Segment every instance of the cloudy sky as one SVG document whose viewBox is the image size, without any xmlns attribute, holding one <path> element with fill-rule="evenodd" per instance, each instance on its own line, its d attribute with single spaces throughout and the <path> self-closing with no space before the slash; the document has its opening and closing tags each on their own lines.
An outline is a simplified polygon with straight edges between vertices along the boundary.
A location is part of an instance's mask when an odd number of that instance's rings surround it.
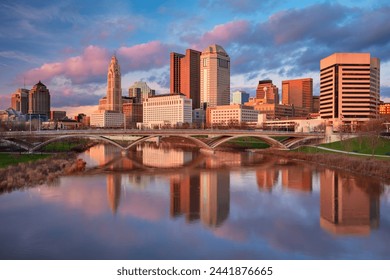
<svg viewBox="0 0 390 280">
<path fill-rule="evenodd" d="M 381 97 L 390 103 L 390 4 L 388 0 L 375 0 L 318 1 L 308 0 L 293 1 L 277 0 L 205 0 L 191 1 L 155 0 L 151 1 L 109 0 L 74 0 L 52 1 L 30 0 L 1 0 L 0 5 L 0 110 L 10 106 L 10 94 L 24 85 L 29 89 L 40 80 L 47 85 L 51 93 L 52 107 L 66 109 L 69 115 L 78 112 L 88 112 L 98 103 L 98 99 L 106 94 L 106 75 L 110 57 L 116 52 L 122 71 L 122 87 L 125 95 L 128 87 L 138 80 L 144 80 L 159 93 L 169 93 L 169 52 L 184 53 L 187 48 L 202 50 L 210 44 L 221 44 L 231 57 L 231 90 L 243 89 L 254 95 L 258 80 L 271 78 L 280 89 L 282 80 L 311 76 L 314 80 L 314 94 L 319 96 L 319 60 L 335 52 L 368 52 L 381 59 Z"/>
</svg>

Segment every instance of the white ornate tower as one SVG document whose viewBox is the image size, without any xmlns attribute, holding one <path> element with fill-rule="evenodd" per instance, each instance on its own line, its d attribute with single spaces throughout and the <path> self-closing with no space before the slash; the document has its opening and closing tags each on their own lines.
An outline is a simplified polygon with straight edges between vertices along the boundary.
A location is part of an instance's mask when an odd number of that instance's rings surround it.
<svg viewBox="0 0 390 280">
<path fill-rule="evenodd" d="M 121 76 L 120 67 L 117 59 L 115 55 L 113 55 L 108 69 L 107 80 L 107 101 L 106 110 L 108 110 L 118 112 L 122 112 L 122 97 L 121 80 Z"/>
</svg>

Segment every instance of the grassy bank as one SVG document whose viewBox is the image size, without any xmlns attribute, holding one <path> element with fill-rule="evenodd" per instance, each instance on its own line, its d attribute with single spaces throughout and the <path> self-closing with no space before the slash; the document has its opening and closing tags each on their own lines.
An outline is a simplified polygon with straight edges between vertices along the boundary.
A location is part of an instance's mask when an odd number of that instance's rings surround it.
<svg viewBox="0 0 390 280">
<path fill-rule="evenodd" d="M 73 139 L 75 140 L 65 141 L 53 142 L 43 147 L 42 146 L 42 151 L 47 152 L 69 152 L 74 151 L 78 152 L 84 150 L 87 146 L 88 148 L 88 144 L 90 141 L 83 139 Z"/>
<path fill-rule="evenodd" d="M 353 152 L 365 154 L 382 155 L 390 155 L 390 139 L 380 138 L 379 137 L 374 139 L 366 137 L 359 137 L 355 138 L 340 141 L 324 144 L 319 145 L 326 148 L 349 152 Z"/>
<path fill-rule="evenodd" d="M 22 154 L 4 153 L 0 153 L 0 168 L 4 168 L 11 165 L 15 165 L 19 163 L 24 163 L 38 160 L 46 158 L 50 156 L 51 155 L 43 154 Z"/>
</svg>

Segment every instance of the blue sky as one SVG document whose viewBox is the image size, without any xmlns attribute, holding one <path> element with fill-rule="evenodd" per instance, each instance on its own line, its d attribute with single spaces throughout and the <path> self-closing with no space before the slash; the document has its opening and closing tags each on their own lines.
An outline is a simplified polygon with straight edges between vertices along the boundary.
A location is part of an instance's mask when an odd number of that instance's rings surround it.
<svg viewBox="0 0 390 280">
<path fill-rule="evenodd" d="M 221 44 L 231 57 L 231 90 L 244 89 L 253 95 L 259 79 L 272 79 L 280 89 L 282 80 L 304 77 L 312 77 L 314 81 L 314 94 L 319 95 L 319 60 L 335 52 L 368 52 L 381 59 L 381 95 L 383 100 L 390 101 L 390 27 L 390 5 L 388 1 L 321 1 L 241 0 L 151 1 L 99 1 L 93 0 L 37 1 L 1 0 L 0 8 L 0 110 L 10 106 L 10 94 L 25 83 L 28 89 L 40 80 L 47 85 L 51 93 L 52 107 L 75 112 L 90 110 L 106 92 L 106 73 L 111 55 L 116 53 L 122 70 L 122 87 L 124 91 L 137 80 L 144 80 L 159 93 L 169 93 L 169 52 L 184 53 L 186 48 L 193 48 L 201 51 L 210 44 Z"/>
</svg>

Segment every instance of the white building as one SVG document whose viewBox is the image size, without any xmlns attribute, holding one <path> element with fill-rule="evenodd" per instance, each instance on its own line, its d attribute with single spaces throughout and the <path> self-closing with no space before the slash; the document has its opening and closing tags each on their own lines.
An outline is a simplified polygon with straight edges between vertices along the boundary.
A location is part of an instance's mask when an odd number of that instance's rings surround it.
<svg viewBox="0 0 390 280">
<path fill-rule="evenodd" d="M 160 127 L 166 125 L 172 126 L 176 126 L 181 125 L 185 123 L 192 124 L 192 100 L 187 98 L 184 94 L 165 94 L 163 95 L 158 95 L 151 97 L 147 98 L 143 103 L 143 125 L 146 127 L 152 128 L 156 126 Z"/>
<path fill-rule="evenodd" d="M 232 93 L 232 97 L 231 104 L 243 104 L 249 101 L 249 93 L 247 93 L 244 91 L 236 91 Z"/>
<path fill-rule="evenodd" d="M 209 106 L 230 105 L 230 58 L 224 49 L 221 46 L 213 44 L 206 48 L 202 53 L 200 57 L 201 63 L 200 71 L 201 71 L 200 85 L 201 89 L 200 94 L 201 104 L 205 103 Z"/>
<path fill-rule="evenodd" d="M 253 107 L 236 104 L 231 104 L 233 105 L 228 105 L 212 107 L 207 108 L 208 112 L 207 113 L 207 123 L 210 125 L 229 125 L 252 124 L 258 124 L 259 120 L 259 111 L 253 109 Z"/>
<path fill-rule="evenodd" d="M 105 110 L 100 110 L 93 112 L 91 115 L 90 123 L 91 127 L 123 127 L 124 123 L 124 115 L 123 113 Z"/>
</svg>

